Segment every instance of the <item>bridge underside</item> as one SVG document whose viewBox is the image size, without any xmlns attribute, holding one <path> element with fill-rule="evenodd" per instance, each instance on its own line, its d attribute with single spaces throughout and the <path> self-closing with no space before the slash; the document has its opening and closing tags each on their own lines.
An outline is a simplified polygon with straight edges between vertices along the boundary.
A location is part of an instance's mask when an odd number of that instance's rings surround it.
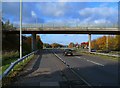
<svg viewBox="0 0 120 88">
<path fill-rule="evenodd" d="M 91 34 L 109 34 L 116 35 L 120 35 L 120 31 L 82 31 L 84 30 L 80 31 L 69 31 L 71 30 L 67 31 L 61 30 L 62 31 L 55 30 L 57 31 L 22 31 L 22 34 L 32 34 L 32 51 L 36 50 L 36 34 L 89 34 L 88 39 L 89 37 L 89 52 L 91 52 Z M 5 34 L 20 34 L 20 31 L 4 31 L 6 30 L 2 31 L 4 35 Z"/>
<path fill-rule="evenodd" d="M 120 31 L 22 31 L 22 34 L 109 34 L 120 35 Z M 9 34 L 18 34 L 21 32 L 19 31 L 2 31 L 2 33 Z"/>
</svg>

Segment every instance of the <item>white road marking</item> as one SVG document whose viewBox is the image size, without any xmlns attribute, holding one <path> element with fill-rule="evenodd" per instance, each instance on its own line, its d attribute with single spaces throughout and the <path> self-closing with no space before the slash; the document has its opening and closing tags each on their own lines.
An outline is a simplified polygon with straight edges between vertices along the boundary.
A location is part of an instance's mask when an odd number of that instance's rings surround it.
<svg viewBox="0 0 120 88">
<path fill-rule="evenodd" d="M 90 60 L 86 60 L 89 62 L 102 66 L 104 66 L 104 65 Z"/>
<path fill-rule="evenodd" d="M 105 65 L 92 61 L 85 58 L 83 58 L 76 56 L 76 58 L 83 59 L 87 61 L 100 66 L 104 66 Z"/>
<path fill-rule="evenodd" d="M 74 57 L 80 58 L 82 57 L 78 57 L 76 56 Z"/>
</svg>

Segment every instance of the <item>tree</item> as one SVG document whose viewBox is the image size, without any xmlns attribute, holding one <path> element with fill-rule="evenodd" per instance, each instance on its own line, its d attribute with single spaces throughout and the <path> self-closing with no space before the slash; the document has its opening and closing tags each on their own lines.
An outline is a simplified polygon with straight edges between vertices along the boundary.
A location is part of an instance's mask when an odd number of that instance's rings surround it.
<svg viewBox="0 0 120 88">
<path fill-rule="evenodd" d="M 14 24 L 11 24 L 9 20 L 4 23 L 2 21 L 2 29 L 5 30 L 15 30 L 16 28 L 12 25 Z"/>
<path fill-rule="evenodd" d="M 98 49 L 105 50 L 106 50 L 107 46 L 106 48 L 106 36 L 105 36 L 98 38 L 96 41 L 96 43 L 98 47 Z"/>
<path fill-rule="evenodd" d="M 52 46 L 50 44 L 46 43 L 44 43 L 43 46 L 45 48 L 52 48 Z"/>
<path fill-rule="evenodd" d="M 52 48 L 64 47 L 63 46 L 63 45 L 57 43 L 53 43 L 52 45 L 51 43 Z"/>
<path fill-rule="evenodd" d="M 68 46 L 68 48 L 73 48 L 75 45 L 72 41 Z"/>
<path fill-rule="evenodd" d="M 36 39 L 37 45 L 37 49 L 42 49 L 43 47 L 43 43 L 40 38 L 41 37 L 37 35 Z"/>
<path fill-rule="evenodd" d="M 120 51 L 120 35 L 116 35 L 114 41 L 115 41 L 114 44 L 114 50 Z"/>
<path fill-rule="evenodd" d="M 98 38 L 92 41 L 92 45 L 91 43 L 92 48 L 99 50 L 111 50 L 109 51 L 114 50 L 120 50 L 120 44 L 119 46 L 120 42 L 120 35 L 115 35 L 117 36 L 107 36 L 107 37 L 105 36 Z M 108 42 L 108 47 L 107 44 L 107 40 Z M 106 38 L 108 37 L 108 39 Z"/>
<path fill-rule="evenodd" d="M 91 45 L 92 49 L 97 49 L 95 50 L 99 49 L 99 46 L 95 43 L 98 41 L 94 40 L 91 42 Z"/>
</svg>

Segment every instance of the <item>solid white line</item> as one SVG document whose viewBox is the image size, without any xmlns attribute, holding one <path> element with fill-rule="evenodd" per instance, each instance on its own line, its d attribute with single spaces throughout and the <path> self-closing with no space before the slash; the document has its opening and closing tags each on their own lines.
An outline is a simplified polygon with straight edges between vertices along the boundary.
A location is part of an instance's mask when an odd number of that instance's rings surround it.
<svg viewBox="0 0 120 88">
<path fill-rule="evenodd" d="M 55 56 L 59 58 L 63 63 L 67 65 L 67 68 L 69 64 L 68 64 L 60 57 L 55 53 L 53 52 Z"/>
<path fill-rule="evenodd" d="M 62 62 L 66 64 L 68 68 L 70 68 L 72 72 L 78 76 L 79 76 L 80 79 L 84 81 L 87 85 L 91 87 L 91 86 L 87 81 L 82 78 L 81 77 L 81 76 L 76 73 L 73 69 L 71 69 L 70 65 L 69 65 L 64 61 Z M 58 57 L 58 58 L 62 60 L 61 56 L 60 58 L 55 52 L 54 55 Z"/>
</svg>

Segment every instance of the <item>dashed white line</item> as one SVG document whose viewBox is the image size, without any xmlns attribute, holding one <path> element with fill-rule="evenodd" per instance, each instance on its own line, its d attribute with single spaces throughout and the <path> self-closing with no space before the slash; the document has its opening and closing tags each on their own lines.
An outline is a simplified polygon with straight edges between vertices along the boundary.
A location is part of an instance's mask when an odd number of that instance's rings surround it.
<svg viewBox="0 0 120 88">
<path fill-rule="evenodd" d="M 90 60 L 86 60 L 89 62 L 102 66 L 104 66 L 104 65 Z"/>
<path fill-rule="evenodd" d="M 85 58 L 77 57 L 76 55 L 76 58 L 83 59 L 87 61 L 100 66 L 104 66 L 105 65 L 92 61 Z"/>
</svg>

